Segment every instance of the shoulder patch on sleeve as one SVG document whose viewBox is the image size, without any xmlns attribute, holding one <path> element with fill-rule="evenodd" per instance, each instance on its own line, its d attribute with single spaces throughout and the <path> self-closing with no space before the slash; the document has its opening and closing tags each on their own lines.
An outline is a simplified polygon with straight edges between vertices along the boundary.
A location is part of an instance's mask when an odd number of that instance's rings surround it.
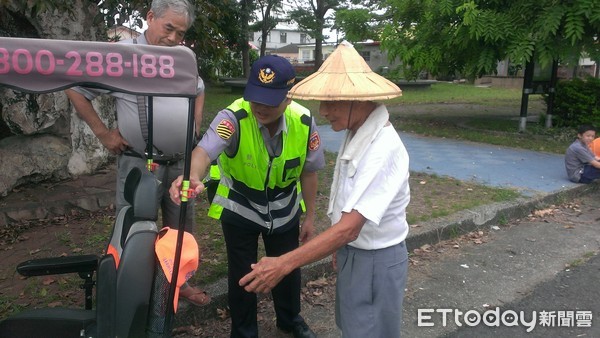
<svg viewBox="0 0 600 338">
<path fill-rule="evenodd" d="M 314 151 L 320 148 L 320 137 L 317 131 L 314 131 L 310 136 L 309 140 L 309 144 L 308 147 L 310 151 Z"/>
<path fill-rule="evenodd" d="M 220 137 L 225 140 L 229 139 L 233 134 L 235 132 L 235 128 L 233 124 L 230 120 L 224 119 L 223 118 L 216 128 L 216 132 L 219 136 Z"/>
</svg>

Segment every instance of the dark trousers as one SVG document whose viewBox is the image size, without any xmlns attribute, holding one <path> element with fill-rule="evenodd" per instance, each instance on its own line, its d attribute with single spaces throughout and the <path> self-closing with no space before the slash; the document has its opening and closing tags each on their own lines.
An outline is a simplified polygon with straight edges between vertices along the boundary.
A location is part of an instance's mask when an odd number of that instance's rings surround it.
<svg viewBox="0 0 600 338">
<path fill-rule="evenodd" d="M 293 250 L 298 247 L 299 226 L 296 226 L 283 233 L 269 235 L 256 229 L 252 226 L 222 222 L 222 226 L 227 249 L 228 263 L 228 300 L 230 309 L 232 326 L 231 331 L 231 337 L 258 337 L 257 312 L 257 294 L 249 293 L 239 286 L 239 280 L 246 274 L 251 271 L 250 265 L 257 262 L 258 237 L 262 234 L 266 255 L 276 257 Z M 272 294 L 277 321 L 277 326 L 289 330 L 294 324 L 303 320 L 300 314 L 300 298 L 301 278 L 300 269 L 296 269 L 286 277 L 272 290 Z"/>
<path fill-rule="evenodd" d="M 579 183 L 591 183 L 591 182 L 600 178 L 600 169 L 594 167 L 591 165 L 587 164 L 584 166 L 584 170 L 581 176 Z"/>
</svg>

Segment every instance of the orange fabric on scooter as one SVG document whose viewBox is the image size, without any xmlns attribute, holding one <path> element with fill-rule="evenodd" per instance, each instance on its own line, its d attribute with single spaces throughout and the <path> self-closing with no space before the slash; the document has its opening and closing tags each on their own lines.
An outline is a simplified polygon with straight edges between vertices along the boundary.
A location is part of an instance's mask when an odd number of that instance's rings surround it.
<svg viewBox="0 0 600 338">
<path fill-rule="evenodd" d="M 177 280 L 177 284 L 174 299 L 174 310 L 176 313 L 178 302 L 180 287 L 194 274 L 198 267 L 199 263 L 199 250 L 198 245 L 193 235 L 188 232 L 184 232 L 180 264 Z M 167 227 L 163 227 L 160 231 L 157 238 L 155 246 L 155 252 L 157 257 L 169 283 L 171 282 L 173 269 L 176 246 L 178 233 L 178 230 Z"/>
</svg>

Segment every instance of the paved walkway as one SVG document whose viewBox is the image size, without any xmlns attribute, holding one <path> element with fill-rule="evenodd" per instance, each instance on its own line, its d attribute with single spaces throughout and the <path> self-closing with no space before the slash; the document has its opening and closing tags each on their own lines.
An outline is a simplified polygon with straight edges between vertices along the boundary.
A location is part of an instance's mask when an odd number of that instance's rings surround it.
<svg viewBox="0 0 600 338">
<path fill-rule="evenodd" d="M 399 134 L 410 156 L 410 170 L 414 171 L 453 177 L 462 180 L 473 180 L 486 185 L 499 187 L 514 188 L 529 196 L 555 192 L 579 185 L 569 181 L 566 175 L 563 155 L 544 153 L 471 142 L 421 136 L 405 133 Z M 343 139 L 344 132 L 335 132 L 328 126 L 319 126 L 322 142 L 328 151 L 337 152 Z"/>
</svg>

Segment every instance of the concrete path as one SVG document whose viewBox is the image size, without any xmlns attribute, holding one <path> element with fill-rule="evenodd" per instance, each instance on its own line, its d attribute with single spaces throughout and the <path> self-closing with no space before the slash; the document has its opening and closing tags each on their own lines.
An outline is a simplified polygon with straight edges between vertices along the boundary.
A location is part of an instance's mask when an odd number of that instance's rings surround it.
<svg viewBox="0 0 600 338">
<path fill-rule="evenodd" d="M 485 185 L 508 188 L 514 188 L 529 196 L 551 193 L 578 185 L 570 182 L 566 175 L 563 155 L 551 154 L 471 142 L 421 136 L 405 133 L 399 134 L 410 156 L 410 171 L 453 177 L 464 181 L 473 180 Z M 326 151 L 337 152 L 346 132 L 333 132 L 329 125 L 323 125 L 318 128 Z"/>
</svg>

